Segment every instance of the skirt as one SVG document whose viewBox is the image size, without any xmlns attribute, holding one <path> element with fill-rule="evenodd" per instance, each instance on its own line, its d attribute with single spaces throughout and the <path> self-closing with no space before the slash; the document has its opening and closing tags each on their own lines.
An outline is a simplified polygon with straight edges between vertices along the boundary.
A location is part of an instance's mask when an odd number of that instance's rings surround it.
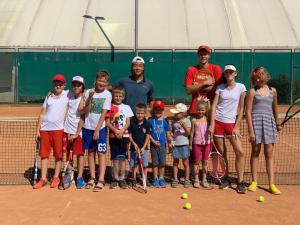
<svg viewBox="0 0 300 225">
<path fill-rule="evenodd" d="M 252 121 L 254 129 L 255 135 L 255 140 L 256 144 L 274 144 L 276 143 L 277 135 L 277 130 L 275 120 L 273 115 L 271 114 L 252 114 Z"/>
</svg>

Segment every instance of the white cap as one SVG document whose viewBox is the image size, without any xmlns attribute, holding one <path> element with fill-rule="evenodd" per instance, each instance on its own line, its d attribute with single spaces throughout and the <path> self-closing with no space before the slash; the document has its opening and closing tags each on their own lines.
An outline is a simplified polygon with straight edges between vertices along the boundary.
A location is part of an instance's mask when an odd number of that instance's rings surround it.
<svg viewBox="0 0 300 225">
<path fill-rule="evenodd" d="M 141 63 L 145 64 L 144 59 L 142 57 L 138 56 L 137 56 L 133 58 L 132 63 Z"/>
<path fill-rule="evenodd" d="M 238 70 L 234 67 L 236 66 L 231 65 L 227 65 L 224 67 L 224 71 L 229 70 L 236 71 Z"/>
<path fill-rule="evenodd" d="M 72 82 L 74 82 L 74 81 L 82 83 L 84 85 L 85 85 L 84 78 L 80 76 L 75 76 L 72 78 Z"/>
<path fill-rule="evenodd" d="M 175 114 L 179 113 L 183 113 L 187 112 L 188 109 L 186 105 L 182 103 L 179 103 L 175 105 L 175 108 L 171 109 L 170 110 L 171 113 Z"/>
</svg>

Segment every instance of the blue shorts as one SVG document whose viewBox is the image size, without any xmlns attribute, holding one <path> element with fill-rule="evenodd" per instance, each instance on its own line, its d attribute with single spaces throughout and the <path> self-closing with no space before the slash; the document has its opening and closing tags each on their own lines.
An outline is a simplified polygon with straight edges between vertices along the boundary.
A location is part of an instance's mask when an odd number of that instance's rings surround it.
<svg viewBox="0 0 300 225">
<path fill-rule="evenodd" d="M 151 146 L 151 152 L 152 162 L 153 166 L 165 166 L 166 164 L 166 156 L 167 150 L 166 152 L 166 147 L 155 147 Z"/>
<path fill-rule="evenodd" d="M 98 140 L 93 140 L 94 130 L 91 130 L 83 128 L 82 130 L 83 142 L 83 146 L 85 150 L 93 150 L 99 152 L 97 153 L 101 153 L 105 154 L 107 151 L 107 145 L 106 141 L 107 137 L 107 133 L 106 126 L 99 131 L 99 136 Z"/>
<path fill-rule="evenodd" d="M 178 159 L 184 159 L 189 158 L 190 154 L 190 150 L 188 145 L 181 145 L 179 146 L 175 146 L 172 153 L 173 157 L 173 158 Z"/>
<path fill-rule="evenodd" d="M 111 138 L 109 141 L 110 146 L 111 160 L 116 160 L 122 158 L 128 158 L 127 154 L 127 150 L 129 141 L 129 138 L 124 138 L 124 137 L 120 139 L 116 138 Z"/>
<path fill-rule="evenodd" d="M 130 166 L 133 167 L 138 164 L 138 160 L 137 153 L 136 151 L 132 151 L 131 149 L 130 154 Z M 143 167 L 145 168 L 148 167 L 148 160 L 149 150 L 145 150 L 143 155 L 141 155 Z"/>
</svg>

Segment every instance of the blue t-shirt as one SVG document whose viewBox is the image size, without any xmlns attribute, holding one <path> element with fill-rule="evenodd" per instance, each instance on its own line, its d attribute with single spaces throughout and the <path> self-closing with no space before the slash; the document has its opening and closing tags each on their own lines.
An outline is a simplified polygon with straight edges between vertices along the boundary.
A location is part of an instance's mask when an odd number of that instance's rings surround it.
<svg viewBox="0 0 300 225">
<path fill-rule="evenodd" d="M 133 111 L 135 110 L 135 106 L 140 103 L 142 103 L 146 105 L 153 99 L 153 83 L 149 80 L 144 77 L 144 79 L 140 82 L 136 82 L 131 75 L 130 77 L 126 77 L 119 80 L 115 83 L 114 87 L 123 87 L 125 90 L 125 98 L 123 102 L 125 104 L 129 105 Z"/>
<path fill-rule="evenodd" d="M 149 117 L 150 131 L 151 135 L 154 140 L 159 141 L 161 146 L 166 146 L 167 140 L 166 135 L 167 131 L 170 131 L 170 128 L 168 123 L 166 119 L 162 119 L 158 120 L 152 117 L 150 119 Z"/>
</svg>

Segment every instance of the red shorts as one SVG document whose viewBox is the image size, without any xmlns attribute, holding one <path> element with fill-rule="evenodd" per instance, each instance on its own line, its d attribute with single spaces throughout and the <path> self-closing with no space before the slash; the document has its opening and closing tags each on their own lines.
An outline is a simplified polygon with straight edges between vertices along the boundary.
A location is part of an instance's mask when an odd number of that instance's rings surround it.
<svg viewBox="0 0 300 225">
<path fill-rule="evenodd" d="M 55 130 L 51 131 L 40 131 L 40 153 L 39 153 L 41 158 L 47 158 L 50 156 L 51 148 L 53 149 L 53 154 L 56 159 L 61 159 L 63 154 L 63 137 L 64 131 L 62 130 Z"/>
<path fill-rule="evenodd" d="M 215 120 L 215 129 L 214 136 L 219 137 L 232 136 L 232 133 L 235 126 L 235 123 L 225 123 Z"/>
<path fill-rule="evenodd" d="M 64 153 L 66 150 L 69 154 L 71 147 L 73 150 L 73 154 L 76 155 L 84 155 L 83 145 L 82 138 L 79 134 L 76 139 L 71 142 L 68 140 L 67 133 L 64 133 L 63 139 L 63 143 Z"/>
</svg>

